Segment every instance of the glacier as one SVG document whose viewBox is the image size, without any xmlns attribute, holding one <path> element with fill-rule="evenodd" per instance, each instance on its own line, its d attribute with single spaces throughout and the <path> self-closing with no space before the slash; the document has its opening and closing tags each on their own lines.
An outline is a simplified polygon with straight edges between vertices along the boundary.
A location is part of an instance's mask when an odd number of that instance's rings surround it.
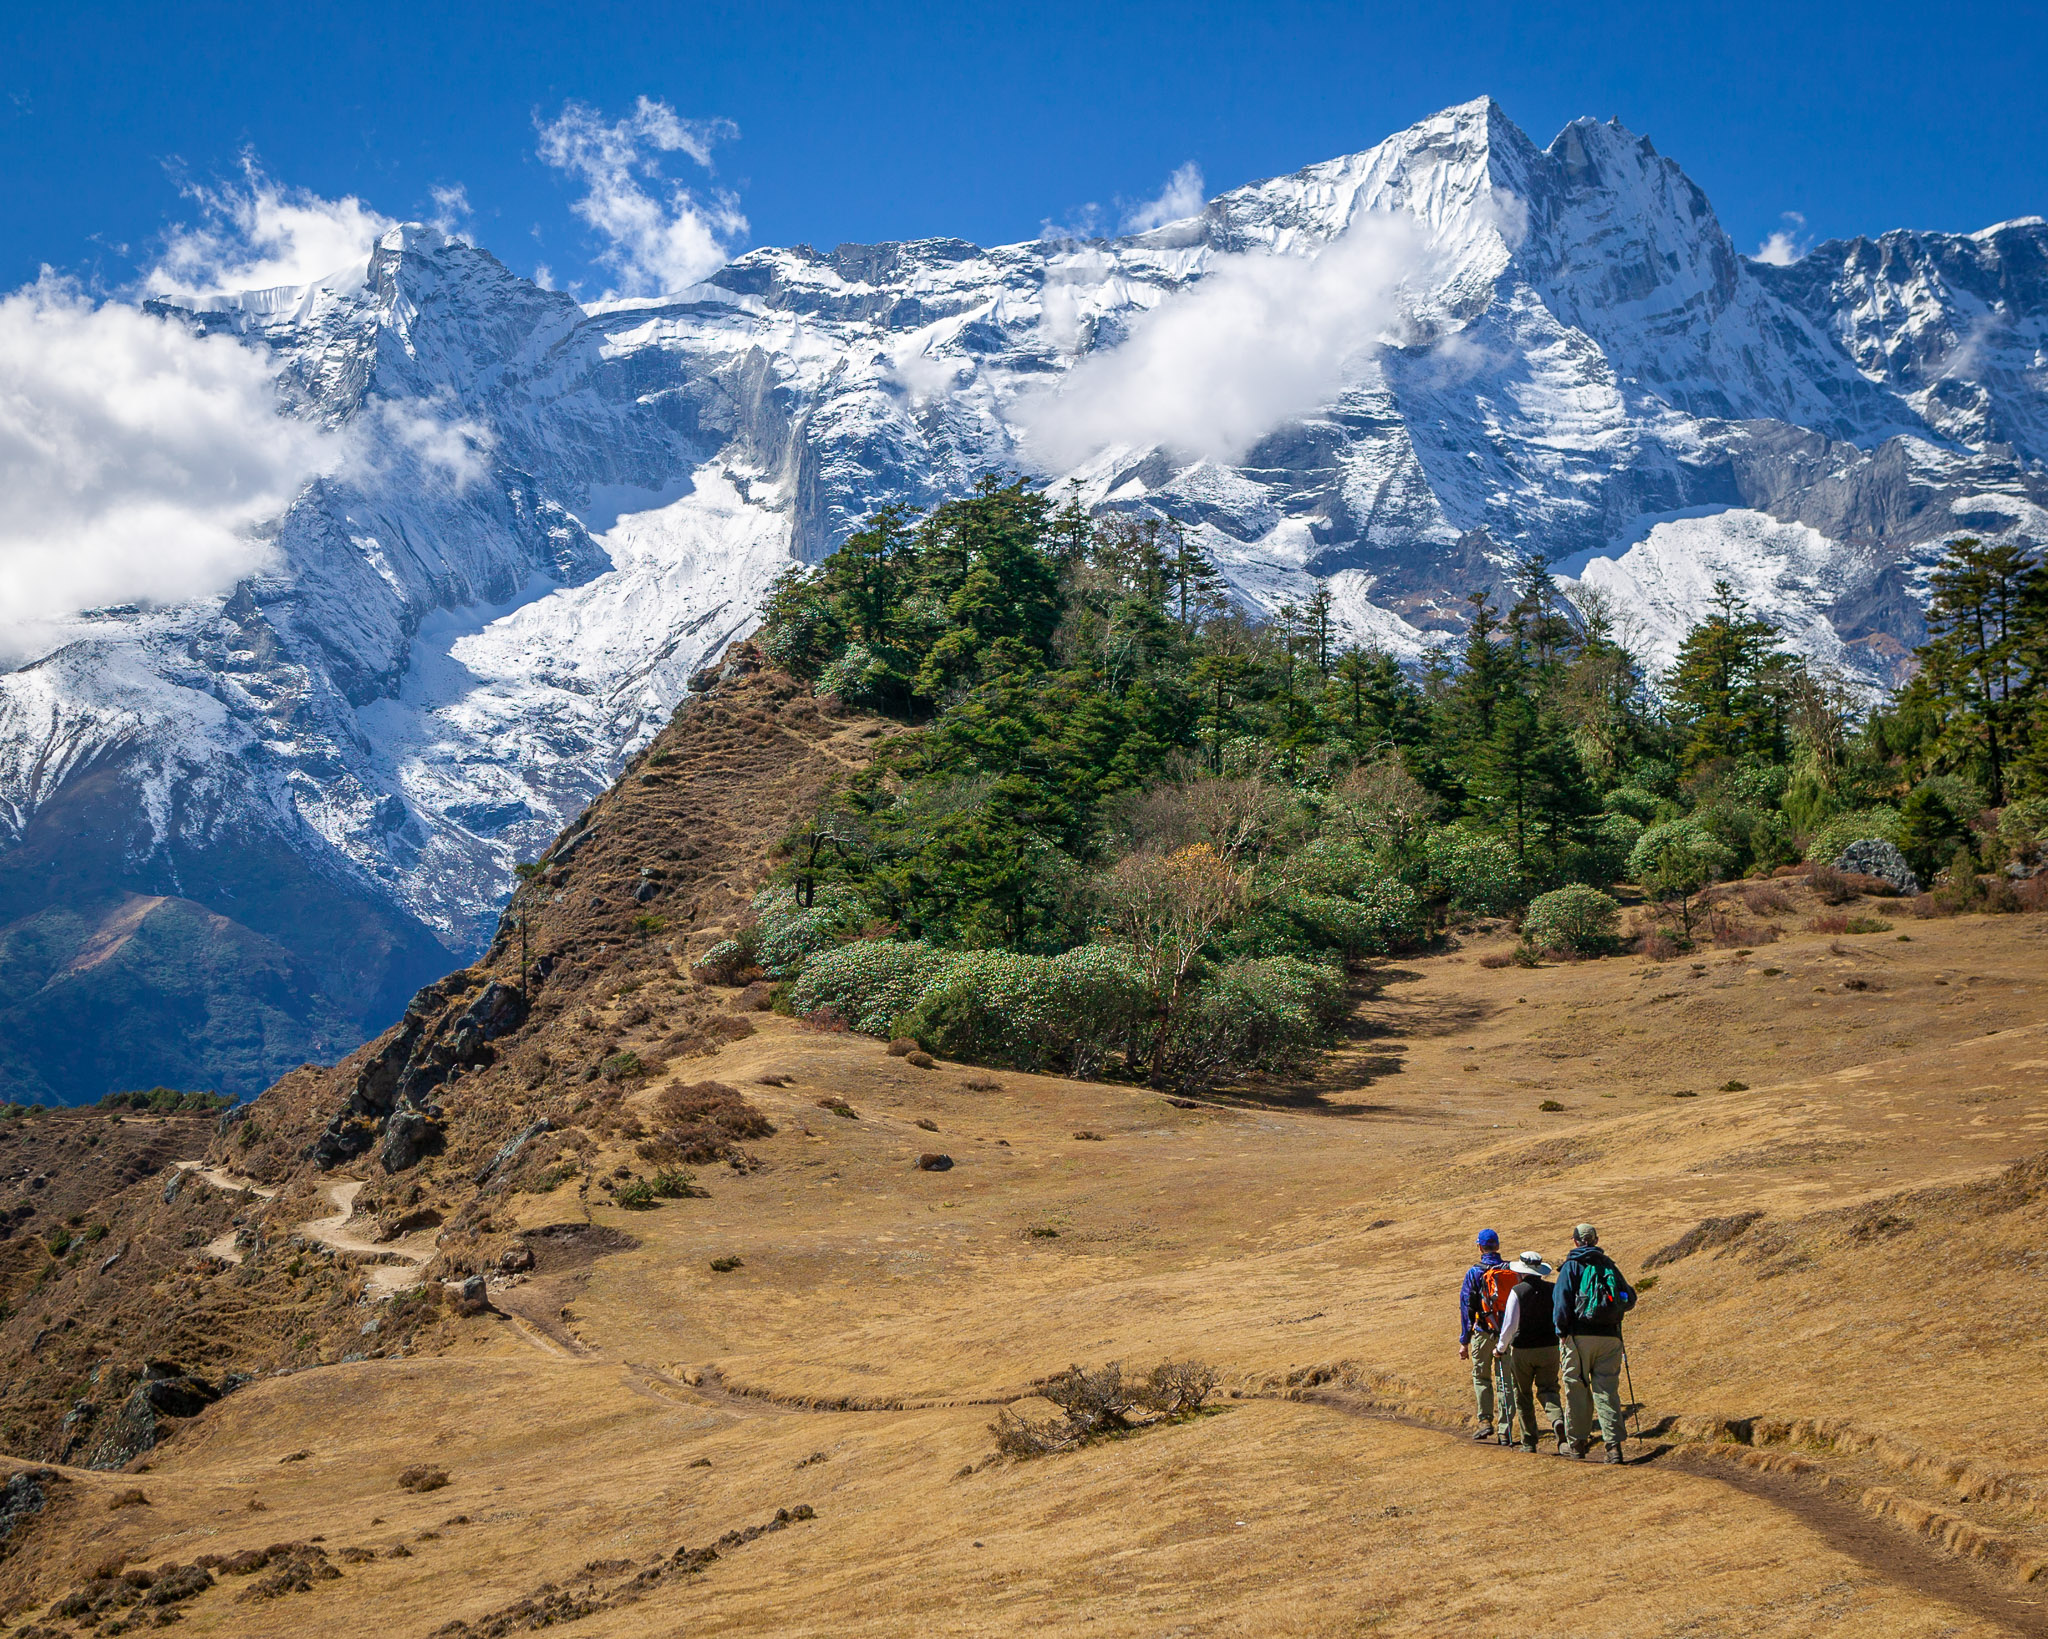
<svg viewBox="0 0 2048 1639">
<path fill-rule="evenodd" d="M 2048 224 L 2030 217 L 1965 235 L 1905 231 L 1819 246 L 1786 268 L 1743 258 L 1680 167 L 1617 123 L 1576 120 L 1542 149 L 1483 98 L 1350 155 L 1219 195 L 1196 216 L 1127 237 L 980 247 L 957 240 L 752 250 L 696 286 L 655 298 L 584 303 L 516 276 L 485 250 L 419 224 L 386 232 L 364 264 L 305 287 L 149 303 L 167 321 L 234 336 L 274 361 L 282 411 L 349 434 L 366 456 L 312 483 L 275 524 L 274 569 L 189 606 L 82 611 L 0 682 L 0 1040 L 109 967 L 94 928 L 131 929 L 139 897 L 165 896 L 275 950 L 282 991 L 219 1013 L 238 1046 L 233 1090 L 389 1021 L 413 987 L 482 948 L 519 859 L 535 855 L 676 707 L 691 672 L 749 626 L 765 586 L 789 563 L 816 560 L 881 504 L 931 505 L 996 469 L 1039 476 L 1101 507 L 1170 511 L 1195 529 L 1244 604 L 1270 611 L 1324 583 L 1349 634 L 1412 661 L 1457 638 L 1470 597 L 1534 552 L 1605 597 L 1648 663 L 1662 664 L 1716 577 L 1729 579 L 1798 646 L 1872 688 L 1898 680 L 1921 627 L 1926 568 L 1954 533 L 2048 541 Z M 1331 301 L 1316 394 L 1219 452 L 1144 435 L 1046 460 L 1093 367 L 1202 291 L 1393 225 L 1404 259 L 1385 301 Z M 83 1098 L 148 1067 L 48 1068 L 26 1048 L 0 1056 L 0 1084 Z M 1174 332 L 1188 348 L 1244 346 L 1197 323 Z"/>
</svg>

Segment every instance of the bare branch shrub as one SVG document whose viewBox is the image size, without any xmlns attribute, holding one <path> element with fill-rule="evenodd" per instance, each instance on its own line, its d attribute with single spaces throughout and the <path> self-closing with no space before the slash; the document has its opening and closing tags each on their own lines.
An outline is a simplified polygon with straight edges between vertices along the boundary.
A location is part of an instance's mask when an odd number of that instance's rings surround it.
<svg viewBox="0 0 2048 1639">
<path fill-rule="evenodd" d="M 1204 1363 L 1161 1361 L 1143 1380 L 1126 1381 L 1118 1361 L 1094 1369 L 1074 1365 L 1039 1386 L 1039 1393 L 1060 1409 L 1057 1417 L 1032 1420 L 1005 1407 L 989 1426 L 1000 1455 L 1018 1459 L 1064 1451 L 1150 1423 L 1183 1419 L 1199 1411 L 1218 1385 L 1218 1374 Z"/>
</svg>

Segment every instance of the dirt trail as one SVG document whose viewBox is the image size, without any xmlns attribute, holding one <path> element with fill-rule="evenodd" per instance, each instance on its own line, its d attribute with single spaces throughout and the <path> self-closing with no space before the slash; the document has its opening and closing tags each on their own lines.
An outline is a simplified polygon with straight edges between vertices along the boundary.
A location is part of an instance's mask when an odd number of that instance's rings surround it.
<svg viewBox="0 0 2048 1639">
<path fill-rule="evenodd" d="M 293 1232 L 352 1256 L 373 1260 L 366 1274 L 368 1292 L 374 1298 L 388 1298 L 420 1283 L 419 1272 L 435 1256 L 435 1237 L 430 1230 L 381 1244 L 347 1228 L 354 1218 L 354 1203 L 364 1186 L 360 1179 L 322 1185 L 322 1193 L 335 1210 L 329 1217 L 306 1220 L 294 1226 Z M 213 1187 L 232 1192 L 247 1193 L 264 1200 L 275 1199 L 277 1191 L 198 1161 L 181 1161 L 175 1164 L 183 1171 Z M 205 1246 L 206 1254 L 238 1266 L 244 1257 L 236 1243 L 236 1232 L 231 1230 Z"/>
<path fill-rule="evenodd" d="M 241 1178 L 217 1168 L 206 1166 L 202 1160 L 181 1160 L 173 1163 L 179 1170 L 215 1188 L 234 1193 L 246 1193 L 265 1200 L 274 1199 L 276 1191 L 257 1184 L 251 1179 Z M 204 1254 L 231 1265 L 239 1265 L 245 1260 L 237 1242 L 237 1230 L 231 1229 L 204 1245 Z"/>
<path fill-rule="evenodd" d="M 436 1253 L 436 1239 L 433 1231 L 424 1231 L 382 1244 L 347 1228 L 354 1218 L 354 1202 L 365 1185 L 359 1180 L 322 1185 L 322 1192 L 336 1209 L 331 1217 L 304 1221 L 295 1228 L 299 1234 L 344 1253 L 376 1259 L 367 1271 L 366 1282 L 369 1296 L 384 1299 L 421 1283 L 420 1272 Z"/>
<path fill-rule="evenodd" d="M 1636 1444 L 1629 1466 L 1662 1461 L 1689 1474 L 1719 1482 L 1783 1509 L 1837 1550 L 1895 1584 L 1942 1601 L 2022 1635 L 2048 1635 L 2048 1598 L 2017 1592 L 1982 1569 L 1858 1507 L 1852 1489 L 1817 1472 L 1800 1474 L 1751 1468 L 1690 1443 Z M 1438 1433 L 1469 1446 L 1467 1427 L 1461 1420 L 1454 1428 L 1432 1417 L 1383 1405 L 1340 1391 L 1317 1388 L 1288 1397 L 1350 1416 Z M 1496 1466 L 1501 1457 L 1498 1447 L 1484 1446 L 1473 1452 L 1482 1465 Z"/>
</svg>

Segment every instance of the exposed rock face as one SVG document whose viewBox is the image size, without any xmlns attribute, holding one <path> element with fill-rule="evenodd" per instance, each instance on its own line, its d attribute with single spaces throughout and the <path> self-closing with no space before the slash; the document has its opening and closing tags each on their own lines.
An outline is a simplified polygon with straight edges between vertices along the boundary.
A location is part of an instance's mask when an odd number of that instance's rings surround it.
<svg viewBox="0 0 2048 1639">
<path fill-rule="evenodd" d="M 429 1101 L 432 1094 L 460 1070 L 488 1065 L 493 1057 L 490 1042 L 520 1027 L 527 1015 L 527 1001 L 517 988 L 493 979 L 465 1005 L 448 1007 L 449 999 L 464 997 L 470 980 L 466 971 L 423 989 L 412 1000 L 397 1032 L 361 1069 L 349 1100 L 314 1146 L 313 1160 L 325 1170 L 367 1151 L 382 1133 L 381 1163 L 387 1172 L 402 1171 L 416 1164 L 433 1143 L 439 1112 Z"/>
<path fill-rule="evenodd" d="M 1864 839 L 1850 843 L 1834 864 L 1837 870 L 1873 877 L 1889 883 L 1902 894 L 1913 895 L 1922 891 L 1917 876 L 1894 843 L 1881 839 Z"/>
<path fill-rule="evenodd" d="M 49 1487 L 63 1482 L 63 1476 L 51 1469 L 22 1469 L 9 1476 L 0 1487 L 0 1556 L 7 1554 L 14 1545 L 13 1540 L 35 1515 L 42 1513 L 49 1503 Z"/>
<path fill-rule="evenodd" d="M 61 1460 L 100 1470 L 117 1471 L 158 1444 L 164 1435 L 162 1419 L 183 1420 L 197 1415 L 235 1384 L 217 1387 L 189 1373 L 175 1362 L 151 1361 L 143 1367 L 141 1377 L 109 1417 L 102 1418 L 103 1405 L 91 1398 L 80 1400 L 64 1418 L 60 1438 Z"/>
</svg>

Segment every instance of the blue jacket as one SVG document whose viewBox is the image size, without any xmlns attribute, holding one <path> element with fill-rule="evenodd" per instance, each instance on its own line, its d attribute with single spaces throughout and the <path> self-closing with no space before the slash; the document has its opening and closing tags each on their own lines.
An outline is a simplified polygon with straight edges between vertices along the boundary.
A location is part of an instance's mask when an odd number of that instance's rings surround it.
<svg viewBox="0 0 2048 1639">
<path fill-rule="evenodd" d="M 1496 1252 L 1483 1252 L 1480 1262 L 1468 1269 L 1462 1285 L 1459 1303 L 1460 1313 L 1460 1347 L 1469 1345 L 1477 1289 L 1483 1271 L 1503 1266 L 1505 1262 Z"/>
<path fill-rule="evenodd" d="M 1575 1246 L 1565 1259 L 1556 1276 L 1553 1304 L 1554 1326 L 1560 1338 L 1581 1334 L 1620 1336 L 1620 1319 L 1606 1325 L 1596 1325 L 1577 1318 L 1572 1311 L 1572 1295 L 1577 1285 L 1580 1270 L 1588 1264 L 1613 1271 L 1622 1311 L 1626 1313 L 1633 1308 L 1638 1296 L 1608 1256 L 1597 1247 Z"/>
</svg>

